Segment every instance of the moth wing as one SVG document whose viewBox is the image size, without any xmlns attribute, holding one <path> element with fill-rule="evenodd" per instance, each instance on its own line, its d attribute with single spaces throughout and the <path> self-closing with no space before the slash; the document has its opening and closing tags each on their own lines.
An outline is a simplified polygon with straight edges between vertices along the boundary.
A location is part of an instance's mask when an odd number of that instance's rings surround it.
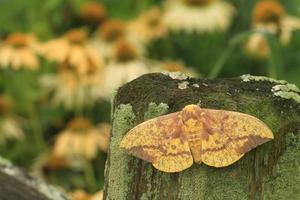
<svg viewBox="0 0 300 200">
<path fill-rule="evenodd" d="M 125 149 L 131 154 L 139 158 L 152 163 L 154 167 L 161 171 L 168 172 L 176 172 L 181 171 L 189 167 L 193 164 L 193 159 L 189 147 L 188 142 L 183 138 L 181 133 L 183 124 L 181 118 L 181 112 L 177 112 L 152 119 L 144 122 L 138 125 L 129 131 L 122 140 L 120 144 L 120 147 Z"/>
<path fill-rule="evenodd" d="M 227 111 L 222 110 L 202 109 L 206 115 L 203 119 L 204 132 L 202 138 L 202 142 L 201 159 L 205 164 L 216 167 L 224 167 L 229 165 L 235 162 L 240 159 L 243 155 L 252 149 L 274 138 L 272 131 L 260 120 L 252 116 L 245 114 L 237 112 Z"/>
</svg>

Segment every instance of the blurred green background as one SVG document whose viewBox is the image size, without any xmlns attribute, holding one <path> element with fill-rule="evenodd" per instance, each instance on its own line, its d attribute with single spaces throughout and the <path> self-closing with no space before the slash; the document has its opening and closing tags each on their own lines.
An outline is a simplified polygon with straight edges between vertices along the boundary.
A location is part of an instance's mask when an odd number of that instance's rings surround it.
<svg viewBox="0 0 300 200">
<path fill-rule="evenodd" d="M 104 179 L 103 173 L 107 149 L 100 148 L 101 144 L 87 143 L 95 146 L 98 156 L 86 156 L 84 148 L 79 148 L 74 143 L 74 148 L 80 149 L 69 157 L 55 155 L 57 145 L 59 140 L 67 140 L 72 144 L 73 139 L 59 138 L 66 131 L 75 132 L 84 138 L 84 133 L 93 130 L 98 131 L 100 140 L 108 143 L 107 136 L 103 128 L 98 128 L 99 123 L 110 123 L 110 95 L 100 95 L 89 100 L 88 94 L 92 90 L 103 90 L 101 86 L 102 82 L 84 83 L 77 81 L 85 78 L 92 79 L 88 71 L 85 75 L 78 73 L 76 64 L 67 59 L 60 61 L 49 58 L 52 51 L 61 49 L 59 45 L 51 50 L 48 56 L 43 51 L 49 47 L 43 46 L 49 41 L 65 37 L 71 45 L 81 45 L 89 43 L 105 46 L 105 50 L 97 51 L 102 58 L 101 64 L 102 68 L 112 70 L 112 74 L 99 72 L 108 83 L 116 87 L 142 74 L 137 72 L 132 78 L 117 82 L 115 77 L 107 77 L 117 72 L 119 66 L 125 66 L 120 73 L 131 74 L 140 69 L 132 68 L 125 70 L 132 60 L 140 65 L 146 65 L 144 72 L 153 72 L 152 63 L 159 66 L 157 71 L 175 71 L 173 64 L 171 69 L 165 66 L 166 62 L 174 63 L 175 68 L 185 72 L 189 71 L 192 75 L 205 78 L 232 77 L 247 74 L 267 76 L 278 79 L 284 79 L 300 87 L 300 21 L 300 4 L 299 0 L 279 1 L 273 1 L 277 6 L 264 5 L 260 12 L 261 21 L 255 20 L 254 9 L 262 0 L 235 0 L 221 1 L 233 7 L 229 26 L 223 30 L 219 29 L 199 31 L 196 26 L 194 31 L 172 29 L 166 24 L 162 24 L 164 33 L 158 37 L 152 36 L 145 41 L 136 40 L 134 34 L 126 39 L 134 44 L 136 49 L 132 50 L 127 43 L 118 44 L 115 51 L 113 42 L 101 38 L 105 22 L 114 19 L 120 19 L 125 27 L 126 36 L 127 28 L 133 23 L 146 23 L 142 16 L 154 7 L 159 8 L 160 12 L 159 18 L 154 20 L 164 20 L 165 13 L 171 11 L 166 0 L 105 0 L 93 1 L 100 4 L 105 11 L 101 19 L 95 21 L 82 16 L 84 6 L 92 1 L 77 0 L 50 0 L 46 1 L 34 0 L 0 0 L 0 53 L 0 101 L 0 156 L 9 159 L 15 164 L 23 167 L 51 183 L 64 188 L 67 192 L 80 191 L 86 195 L 95 193 L 103 189 Z M 48 75 L 57 78 L 62 71 L 72 73 L 71 83 L 76 82 L 74 90 L 85 91 L 83 101 L 92 103 L 83 103 L 68 107 L 61 101 L 53 103 L 53 98 L 56 90 L 52 88 L 50 92 L 40 82 L 41 78 Z M 38 60 L 38 67 L 34 71 L 27 67 L 12 68 L 13 64 L 5 64 L 4 59 L 15 59 L 6 55 L 6 47 L 16 49 L 31 45 L 23 44 L 21 39 L 8 39 L 13 33 L 28 33 L 34 35 L 38 44 L 33 50 Z M 254 33 L 259 33 L 263 41 L 255 50 L 249 53 L 245 47 Z M 83 40 L 80 36 L 72 40 L 63 35 L 67 32 L 78 28 L 87 34 Z M 202 12 L 213 2 L 206 0 L 198 0 L 200 5 L 191 3 L 196 9 L 190 12 Z M 283 44 L 280 38 L 280 34 L 291 29 L 288 43 Z M 285 16 L 293 16 L 293 25 L 282 26 Z M 268 54 L 263 56 L 257 56 L 266 46 L 269 50 Z M 139 32 L 139 28 L 146 33 L 152 29 L 142 29 L 140 24 L 133 31 Z M 276 26 L 278 30 L 274 31 L 269 31 L 270 24 Z M 129 61 L 123 62 L 122 55 L 129 56 Z M 52 85 L 56 83 L 64 85 L 56 79 L 51 80 Z M 284 11 L 277 16 L 278 5 Z M 14 122 L 7 125 L 7 118 Z M 67 89 L 61 88 L 66 91 L 63 97 L 68 95 Z M 77 94 L 68 98 L 77 99 Z M 92 63 L 91 58 L 87 58 L 88 63 Z M 7 130 L 12 131 L 11 135 L 7 134 Z M 176 0 L 182 2 L 194 2 L 191 1 Z M 140 47 L 142 53 L 136 53 Z M 109 89 L 108 93 L 113 93 L 113 89 Z M 184 16 L 189 20 L 189 14 Z M 101 55 L 108 53 L 107 57 Z"/>
</svg>

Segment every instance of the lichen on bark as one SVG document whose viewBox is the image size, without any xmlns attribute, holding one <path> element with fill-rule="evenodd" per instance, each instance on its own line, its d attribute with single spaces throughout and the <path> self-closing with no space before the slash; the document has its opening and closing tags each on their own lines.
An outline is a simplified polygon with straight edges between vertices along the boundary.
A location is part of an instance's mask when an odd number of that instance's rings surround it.
<svg viewBox="0 0 300 200">
<path fill-rule="evenodd" d="M 107 196 L 110 196 L 110 199 L 117 199 L 121 200 L 123 199 L 127 199 L 126 195 L 129 191 L 127 185 L 130 184 L 131 179 L 130 172 L 131 171 L 128 164 L 132 159 L 122 151 L 119 147 L 123 134 L 125 133 L 133 126 L 134 122 L 135 116 L 132 110 L 132 106 L 129 104 L 121 104 L 114 110 L 113 119 L 113 125 L 111 137 L 110 142 L 110 146 L 109 150 L 111 157 L 106 161 L 108 162 L 106 166 L 110 166 L 110 168 L 105 170 L 106 176 L 110 177 L 106 181 L 106 188 Z M 115 163 L 110 164 L 111 160 Z M 119 178 L 122 177 L 122 179 Z"/>
<path fill-rule="evenodd" d="M 148 110 L 146 111 L 144 116 L 144 120 L 147 120 L 152 118 L 157 117 L 161 115 L 166 114 L 168 112 L 169 106 L 167 104 L 163 103 L 157 104 L 153 102 L 150 102 L 148 106 Z"/>
</svg>

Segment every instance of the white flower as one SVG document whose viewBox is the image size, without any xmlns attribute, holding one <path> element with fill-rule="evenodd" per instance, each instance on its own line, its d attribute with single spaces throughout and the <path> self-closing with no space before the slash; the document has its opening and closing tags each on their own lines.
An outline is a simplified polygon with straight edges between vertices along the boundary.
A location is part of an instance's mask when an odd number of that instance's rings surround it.
<svg viewBox="0 0 300 200">
<path fill-rule="evenodd" d="M 82 157 L 88 159 L 94 159 L 97 155 L 99 149 L 106 151 L 108 144 L 108 135 L 107 130 L 103 130 L 103 128 L 108 129 L 109 132 L 110 127 L 103 127 L 108 125 L 103 124 L 97 128 L 92 126 L 91 122 L 87 119 L 83 118 L 75 118 L 69 122 L 67 128 L 60 133 L 59 133 L 54 145 L 53 153 L 57 156 L 67 158 L 78 157 Z"/>
<path fill-rule="evenodd" d="M 80 108 L 93 105 L 98 99 L 99 95 L 98 93 L 100 89 L 99 90 L 101 79 L 101 71 L 97 70 L 90 74 L 86 75 L 82 75 L 78 76 L 73 70 L 60 70 L 57 74 L 49 75 L 43 75 L 40 80 L 41 85 L 45 92 L 49 93 L 53 92 L 53 97 L 52 95 L 51 101 L 56 105 L 62 104 L 66 109 L 71 109 Z"/>
<path fill-rule="evenodd" d="M 254 56 L 258 58 L 265 58 L 269 55 L 270 51 L 267 40 L 266 39 L 264 35 L 260 33 L 253 33 L 249 38 L 246 43 L 245 48 L 247 54 Z"/>
<path fill-rule="evenodd" d="M 283 5 L 276 1 L 261 1 L 256 4 L 253 11 L 253 17 L 252 15 L 253 21 L 253 30 L 264 31 L 274 35 L 279 37 L 278 38 L 283 45 L 288 45 L 291 39 L 294 30 L 300 29 L 300 20 L 299 18 L 287 15 Z M 259 58 L 267 58 L 271 53 L 268 42 L 264 35 L 259 32 L 255 32 L 257 33 L 252 34 L 248 40 L 245 47 L 246 52 Z"/>
<path fill-rule="evenodd" d="M 229 27 L 235 11 L 234 7 L 224 1 L 218 0 L 213 1 L 204 5 L 188 5 L 187 1 L 177 0 L 168 0 L 165 6 L 166 12 L 165 10 L 164 21 L 169 29 L 176 31 L 193 32 L 193 31 L 200 32 L 226 31 Z"/>
<path fill-rule="evenodd" d="M 10 35 L 9 35 L 7 39 L 0 44 L 0 67 L 3 68 L 11 67 L 13 69 L 17 70 L 22 68 L 26 69 L 35 70 L 39 68 L 39 62 L 36 50 L 37 50 L 38 43 L 36 39 L 33 35 L 22 33 L 14 33 Z"/>
<path fill-rule="evenodd" d="M 75 69 L 81 74 L 85 74 L 89 72 L 91 68 L 101 68 L 103 64 L 103 59 L 101 55 L 87 42 L 87 33 L 84 31 L 79 29 L 75 29 L 67 32 L 64 37 L 59 38 L 51 40 L 42 45 L 40 49 L 42 55 L 50 61 L 56 62 L 60 64 L 66 64 Z"/>
<path fill-rule="evenodd" d="M 146 43 L 154 39 L 162 37 L 166 35 L 167 31 L 167 30 L 162 18 L 162 14 L 161 10 L 155 7 L 154 7 L 138 17 L 136 19 L 129 21 L 127 28 L 127 30 L 129 34 L 132 38 L 135 38 L 138 42 L 142 43 Z"/>
<path fill-rule="evenodd" d="M 100 92 L 102 97 L 108 99 L 109 99 L 116 89 L 126 83 L 142 75 L 150 72 L 149 68 L 147 66 L 143 61 L 139 60 L 132 60 L 134 61 L 122 62 L 112 62 L 107 65 L 104 69 L 102 75 L 103 76 L 102 80 L 101 89 L 98 91 Z"/>
<path fill-rule="evenodd" d="M 287 45 L 290 41 L 292 34 L 294 30 L 300 29 L 300 19 L 292 16 L 286 16 L 282 19 L 281 24 L 281 30 L 280 39 L 283 44 Z"/>
<path fill-rule="evenodd" d="M 4 143 L 8 140 L 15 139 L 23 139 L 24 137 L 24 133 L 20 126 L 20 125 L 17 119 L 12 117 L 7 116 L 0 119 L 0 144 L 3 143 Z"/>
</svg>

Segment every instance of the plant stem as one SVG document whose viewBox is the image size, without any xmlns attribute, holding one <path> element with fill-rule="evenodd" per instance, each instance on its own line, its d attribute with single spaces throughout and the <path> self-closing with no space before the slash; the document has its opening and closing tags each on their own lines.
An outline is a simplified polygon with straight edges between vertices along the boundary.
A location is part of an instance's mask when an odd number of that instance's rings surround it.
<svg viewBox="0 0 300 200">
<path fill-rule="evenodd" d="M 229 42 L 229 45 L 227 49 L 223 54 L 221 57 L 214 66 L 208 75 L 208 79 L 212 79 L 217 77 L 224 66 L 229 57 L 231 56 L 235 49 L 239 44 L 247 39 L 254 31 L 247 31 L 233 37 Z"/>
<path fill-rule="evenodd" d="M 221 70 L 225 64 L 229 57 L 233 52 L 235 48 L 233 47 L 235 46 L 230 46 L 221 57 L 214 66 L 210 73 L 208 74 L 208 78 L 211 79 L 212 79 L 216 78 L 219 74 Z"/>
<path fill-rule="evenodd" d="M 38 149 L 42 149 L 46 147 L 45 141 L 44 141 L 43 137 L 43 133 L 42 128 L 39 121 L 36 109 L 34 105 L 34 103 L 29 103 L 28 107 L 27 105 L 27 110 L 30 122 L 32 129 L 34 140 L 38 148 Z"/>
<path fill-rule="evenodd" d="M 85 167 L 84 165 L 84 174 L 86 182 L 90 190 L 93 192 L 97 191 L 97 186 L 95 176 L 94 170 L 91 162 L 92 161 L 86 160 L 84 162 Z"/>
</svg>

